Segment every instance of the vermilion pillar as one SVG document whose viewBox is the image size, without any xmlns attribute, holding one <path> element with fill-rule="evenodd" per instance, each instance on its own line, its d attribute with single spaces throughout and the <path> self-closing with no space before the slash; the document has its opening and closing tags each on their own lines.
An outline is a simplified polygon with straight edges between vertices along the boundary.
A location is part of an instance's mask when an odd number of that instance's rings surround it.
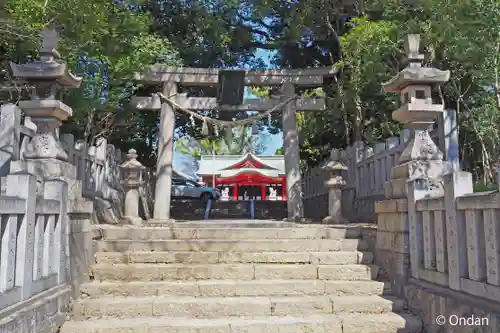
<svg viewBox="0 0 500 333">
<path fill-rule="evenodd" d="M 284 181 L 282 184 L 282 200 L 286 200 L 285 201 L 287 200 L 286 195 L 287 195 L 286 190 L 286 184 Z"/>
<path fill-rule="evenodd" d="M 234 185 L 233 186 L 233 200 L 236 200 L 234 201 L 238 200 L 238 185 L 236 184 Z"/>
<path fill-rule="evenodd" d="M 266 189 L 267 185 L 263 184 L 265 185 L 261 185 L 261 198 L 262 200 L 266 200 Z"/>
</svg>

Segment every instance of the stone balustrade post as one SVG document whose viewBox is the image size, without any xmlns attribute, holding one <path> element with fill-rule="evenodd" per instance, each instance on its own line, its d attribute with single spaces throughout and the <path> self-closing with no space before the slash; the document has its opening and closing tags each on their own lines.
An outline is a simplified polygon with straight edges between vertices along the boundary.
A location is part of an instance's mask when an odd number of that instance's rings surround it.
<svg viewBox="0 0 500 333">
<path fill-rule="evenodd" d="M 337 224 L 346 223 L 347 219 L 342 215 L 342 190 L 346 185 L 346 181 L 344 178 L 345 171 L 348 169 L 345 163 L 346 159 L 346 153 L 337 149 L 332 149 L 330 159 L 328 163 L 323 168 L 327 170 L 330 174 L 330 178 L 325 183 L 325 185 L 328 189 L 328 216 L 323 219 L 323 224 Z"/>
<path fill-rule="evenodd" d="M 124 220 L 129 223 L 135 225 L 142 225 L 142 220 L 139 216 L 139 212 L 140 194 L 139 190 L 143 183 L 143 173 L 146 168 L 137 160 L 138 155 L 135 149 L 130 149 L 127 154 L 128 160 L 120 166 L 123 173 L 123 183 L 125 194 L 125 212 Z"/>
</svg>

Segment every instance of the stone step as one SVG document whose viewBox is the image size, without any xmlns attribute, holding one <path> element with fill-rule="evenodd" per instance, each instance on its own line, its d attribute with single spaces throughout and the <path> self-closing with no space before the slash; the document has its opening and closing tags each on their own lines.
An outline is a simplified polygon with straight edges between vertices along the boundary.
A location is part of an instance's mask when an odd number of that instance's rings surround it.
<svg viewBox="0 0 500 333">
<path fill-rule="evenodd" d="M 93 282 L 81 285 L 82 297 L 95 298 L 103 296 L 226 296 L 312 296 L 321 295 L 344 296 L 358 296 L 383 295 L 390 286 L 381 282 L 375 281 L 331 281 L 309 280 L 252 280 L 246 281 L 224 280 L 203 280 L 199 281 L 156 281 L 144 282 L 140 281 L 126 282 Z"/>
<path fill-rule="evenodd" d="M 207 239 L 201 240 L 155 240 L 145 241 L 123 240 L 106 240 L 96 241 L 96 248 L 97 252 L 115 252 L 138 251 L 212 251 L 217 252 L 221 251 L 240 252 L 316 252 L 339 251 L 360 251 L 367 250 L 367 245 L 365 241 L 357 239 L 340 239 L 336 240 L 328 239 L 317 239 L 313 240 L 305 239 L 300 240 L 290 239 L 282 239 L 272 240 L 268 239 L 238 240 Z"/>
<path fill-rule="evenodd" d="M 124 226 L 102 225 L 97 225 L 93 227 L 94 237 L 101 237 L 107 240 L 144 240 L 193 239 L 231 239 L 235 240 L 260 239 L 334 239 L 355 238 L 359 238 L 359 229 L 317 227 L 297 228 L 237 228 L 233 229 L 223 228 L 216 228 L 162 227 L 144 227 Z"/>
<path fill-rule="evenodd" d="M 404 307 L 404 301 L 393 297 L 369 296 L 318 296 L 244 297 L 220 297 L 168 296 L 152 296 L 147 297 L 103 297 L 96 299 L 83 299 L 76 301 L 73 305 L 73 315 L 77 318 L 81 319 L 109 317 L 124 318 L 147 316 L 210 318 L 240 316 L 238 317 L 305 315 L 316 314 L 331 314 L 340 312 L 353 313 L 374 313 L 401 312 Z"/>
<path fill-rule="evenodd" d="M 95 254 L 97 263 L 180 263 L 206 264 L 227 263 L 290 263 L 338 265 L 349 264 L 371 264 L 373 261 L 373 256 L 371 252 L 279 252 L 199 252 L 189 251 L 167 252 L 155 252 L 99 252 Z"/>
<path fill-rule="evenodd" d="M 61 328 L 60 333 L 186 333 L 275 333 L 279 332 L 294 333 L 417 333 L 423 333 L 422 324 L 420 320 L 410 314 L 396 314 L 392 313 L 376 314 L 341 313 L 333 315 L 316 315 L 304 317 L 294 317 L 290 316 L 284 317 L 273 316 L 252 318 L 191 318 L 147 317 L 120 319 L 108 319 L 77 321 L 66 322 Z"/>
<path fill-rule="evenodd" d="M 91 276 L 98 281 L 153 281 L 176 280 L 256 280 L 283 279 L 306 280 L 318 279 L 323 280 L 368 280 L 375 279 L 378 274 L 378 267 L 374 265 L 324 265 L 302 264 L 96 264 L 91 267 Z"/>
<path fill-rule="evenodd" d="M 171 227 L 204 228 L 274 228 L 286 228 L 295 227 L 298 225 L 295 223 L 282 221 L 268 220 L 250 220 L 252 219 L 245 220 L 239 219 L 237 220 L 212 220 L 190 221 L 178 221 L 171 223 L 165 223 L 162 221 L 149 220 L 144 222 L 144 226 L 161 227 Z"/>
</svg>

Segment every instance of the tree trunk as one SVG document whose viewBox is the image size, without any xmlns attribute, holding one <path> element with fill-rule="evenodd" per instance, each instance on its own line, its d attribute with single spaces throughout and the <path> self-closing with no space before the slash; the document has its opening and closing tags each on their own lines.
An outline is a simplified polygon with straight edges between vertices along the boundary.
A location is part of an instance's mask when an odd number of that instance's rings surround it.
<svg viewBox="0 0 500 333">
<path fill-rule="evenodd" d="M 91 108 L 91 109 L 88 114 L 84 133 L 84 137 L 90 147 L 93 143 L 93 139 L 91 136 L 93 129 L 93 125 L 95 113 L 95 108 Z"/>
</svg>

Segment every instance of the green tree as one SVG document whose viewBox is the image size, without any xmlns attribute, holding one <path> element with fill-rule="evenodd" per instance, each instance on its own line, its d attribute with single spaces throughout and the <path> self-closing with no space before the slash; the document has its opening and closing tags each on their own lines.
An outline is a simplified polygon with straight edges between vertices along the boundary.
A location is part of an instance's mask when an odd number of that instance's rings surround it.
<svg viewBox="0 0 500 333">
<path fill-rule="evenodd" d="M 181 138 L 176 141 L 175 148 L 180 153 L 193 157 L 198 158 L 202 155 L 239 155 L 251 152 L 255 154 L 261 154 L 265 149 L 262 138 L 249 134 L 249 130 L 247 126 L 242 127 L 234 130 L 236 135 L 231 137 L 231 142 L 228 142 L 226 137 L 211 137 L 197 140 L 192 138 Z"/>
<path fill-rule="evenodd" d="M 167 39 L 151 33 L 152 17 L 146 12 L 142 12 L 139 7 L 130 6 L 125 2 L 91 0 L 82 2 L 77 0 L 8 0 L 6 9 L 12 22 L 21 27 L 30 35 L 37 36 L 40 29 L 49 26 L 54 27 L 59 31 L 61 39 L 58 49 L 75 73 L 84 77 L 84 81 L 81 87 L 67 92 L 63 100 L 74 109 L 73 116 L 65 126 L 65 130 L 75 134 L 79 138 L 85 138 L 90 144 L 99 136 L 105 137 L 118 146 L 127 144 L 145 142 L 152 148 L 157 125 L 156 115 L 152 116 L 126 109 L 129 98 L 138 87 L 132 80 L 132 74 L 143 69 L 147 66 L 158 62 L 173 65 L 181 64 L 176 51 Z M 82 58 L 101 63 L 92 69 L 82 67 Z M 14 61 L 19 50 L 13 50 L 10 58 Z M 37 45 L 28 39 L 32 48 Z M 21 39 L 19 49 L 25 44 Z M 107 84 L 103 84 L 105 76 Z"/>
</svg>

